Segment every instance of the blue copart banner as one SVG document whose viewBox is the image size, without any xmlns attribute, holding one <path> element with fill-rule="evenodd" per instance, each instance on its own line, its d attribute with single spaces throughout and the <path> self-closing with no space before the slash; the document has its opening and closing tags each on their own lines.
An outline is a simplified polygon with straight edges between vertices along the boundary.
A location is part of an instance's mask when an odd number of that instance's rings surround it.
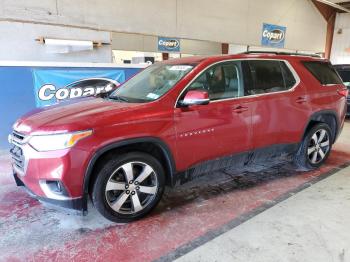
<svg viewBox="0 0 350 262">
<path fill-rule="evenodd" d="M 158 37 L 158 50 L 162 52 L 180 52 L 180 39 L 176 38 L 160 37 Z"/>
<path fill-rule="evenodd" d="M 69 99 L 70 96 L 77 97 L 81 93 L 90 94 L 104 91 L 109 88 L 113 87 L 113 84 L 121 83 L 128 79 L 141 70 L 144 66 L 136 67 L 67 67 L 47 67 L 43 66 L 39 67 L 23 66 L 0 66 L 0 89 L 1 93 L 0 98 L 0 150 L 8 148 L 7 135 L 12 132 L 12 124 L 20 117 L 26 113 L 38 107 L 50 105 L 59 101 L 56 96 L 63 99 Z M 52 85 L 41 93 L 45 96 L 42 102 L 37 93 L 42 85 Z M 58 88 L 75 89 L 73 90 L 60 91 L 57 95 Z M 85 81 L 80 80 L 97 78 L 97 82 Z M 93 87 L 93 89 L 87 87 Z"/>
<path fill-rule="evenodd" d="M 59 102 L 63 100 L 79 97 L 95 95 L 99 93 L 108 92 L 116 88 L 125 81 L 125 70 L 109 69 L 100 70 L 78 69 L 61 69 L 57 70 L 47 69 L 32 69 L 34 84 L 34 93 L 37 107 L 48 106 Z"/>
<path fill-rule="evenodd" d="M 8 135 L 12 130 L 12 126 L 16 119 L 17 119 L 27 112 L 35 108 L 35 101 L 33 93 L 32 75 L 30 70 L 25 67 L 0 67 L 0 88 L 1 92 L 0 99 L 0 150 L 3 149 L 8 148 L 9 144 L 7 139 Z"/>
<path fill-rule="evenodd" d="M 284 48 L 286 35 L 286 27 L 270 24 L 264 23 L 263 26 L 262 30 L 262 34 L 261 45 L 266 46 L 278 48 Z"/>
</svg>

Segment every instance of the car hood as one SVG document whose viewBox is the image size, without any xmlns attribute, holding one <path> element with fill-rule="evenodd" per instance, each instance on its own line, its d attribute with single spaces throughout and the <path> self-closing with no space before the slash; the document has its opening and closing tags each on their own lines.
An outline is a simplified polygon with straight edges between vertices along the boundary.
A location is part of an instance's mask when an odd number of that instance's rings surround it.
<svg viewBox="0 0 350 262">
<path fill-rule="evenodd" d="M 61 103 L 50 107 L 35 110 L 25 115 L 14 124 L 14 129 L 19 132 L 26 134 L 31 134 L 53 132 L 63 132 L 89 129 L 104 124 L 108 125 L 108 121 L 112 122 L 119 121 L 127 121 L 126 113 L 130 115 L 129 112 L 145 105 L 144 104 L 140 104 L 120 102 L 99 98 L 83 98 Z"/>
</svg>

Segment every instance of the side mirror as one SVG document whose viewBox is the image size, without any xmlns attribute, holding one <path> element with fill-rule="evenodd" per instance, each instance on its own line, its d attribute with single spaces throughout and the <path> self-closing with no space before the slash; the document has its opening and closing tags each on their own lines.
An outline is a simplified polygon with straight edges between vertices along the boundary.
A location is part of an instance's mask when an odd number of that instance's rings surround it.
<svg viewBox="0 0 350 262">
<path fill-rule="evenodd" d="M 209 104 L 209 95 L 207 91 L 199 90 L 190 90 L 192 91 L 188 91 L 183 100 L 179 101 L 179 105 L 185 107 L 193 105 L 205 105 Z"/>
</svg>

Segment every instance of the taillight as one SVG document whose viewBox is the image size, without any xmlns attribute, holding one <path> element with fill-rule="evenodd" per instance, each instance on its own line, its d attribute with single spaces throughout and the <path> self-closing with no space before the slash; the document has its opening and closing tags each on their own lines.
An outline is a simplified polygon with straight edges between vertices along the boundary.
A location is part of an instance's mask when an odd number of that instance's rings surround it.
<svg viewBox="0 0 350 262">
<path fill-rule="evenodd" d="M 338 90 L 338 94 L 342 96 L 347 97 L 349 93 L 349 90 L 347 89 L 340 89 L 342 90 Z"/>
</svg>

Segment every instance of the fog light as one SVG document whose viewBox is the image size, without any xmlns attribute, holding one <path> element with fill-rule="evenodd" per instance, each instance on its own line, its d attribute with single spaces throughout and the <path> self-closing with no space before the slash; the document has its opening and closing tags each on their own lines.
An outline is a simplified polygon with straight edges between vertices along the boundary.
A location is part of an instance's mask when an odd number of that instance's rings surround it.
<svg viewBox="0 0 350 262">
<path fill-rule="evenodd" d="M 51 191 L 61 194 L 62 194 L 62 189 L 61 185 L 59 181 L 46 181 L 47 186 L 49 187 Z"/>
<path fill-rule="evenodd" d="M 68 194 L 66 190 L 61 181 L 55 181 L 41 180 L 39 183 L 41 188 L 45 194 L 48 198 L 60 200 L 64 200 L 68 198 Z"/>
</svg>

